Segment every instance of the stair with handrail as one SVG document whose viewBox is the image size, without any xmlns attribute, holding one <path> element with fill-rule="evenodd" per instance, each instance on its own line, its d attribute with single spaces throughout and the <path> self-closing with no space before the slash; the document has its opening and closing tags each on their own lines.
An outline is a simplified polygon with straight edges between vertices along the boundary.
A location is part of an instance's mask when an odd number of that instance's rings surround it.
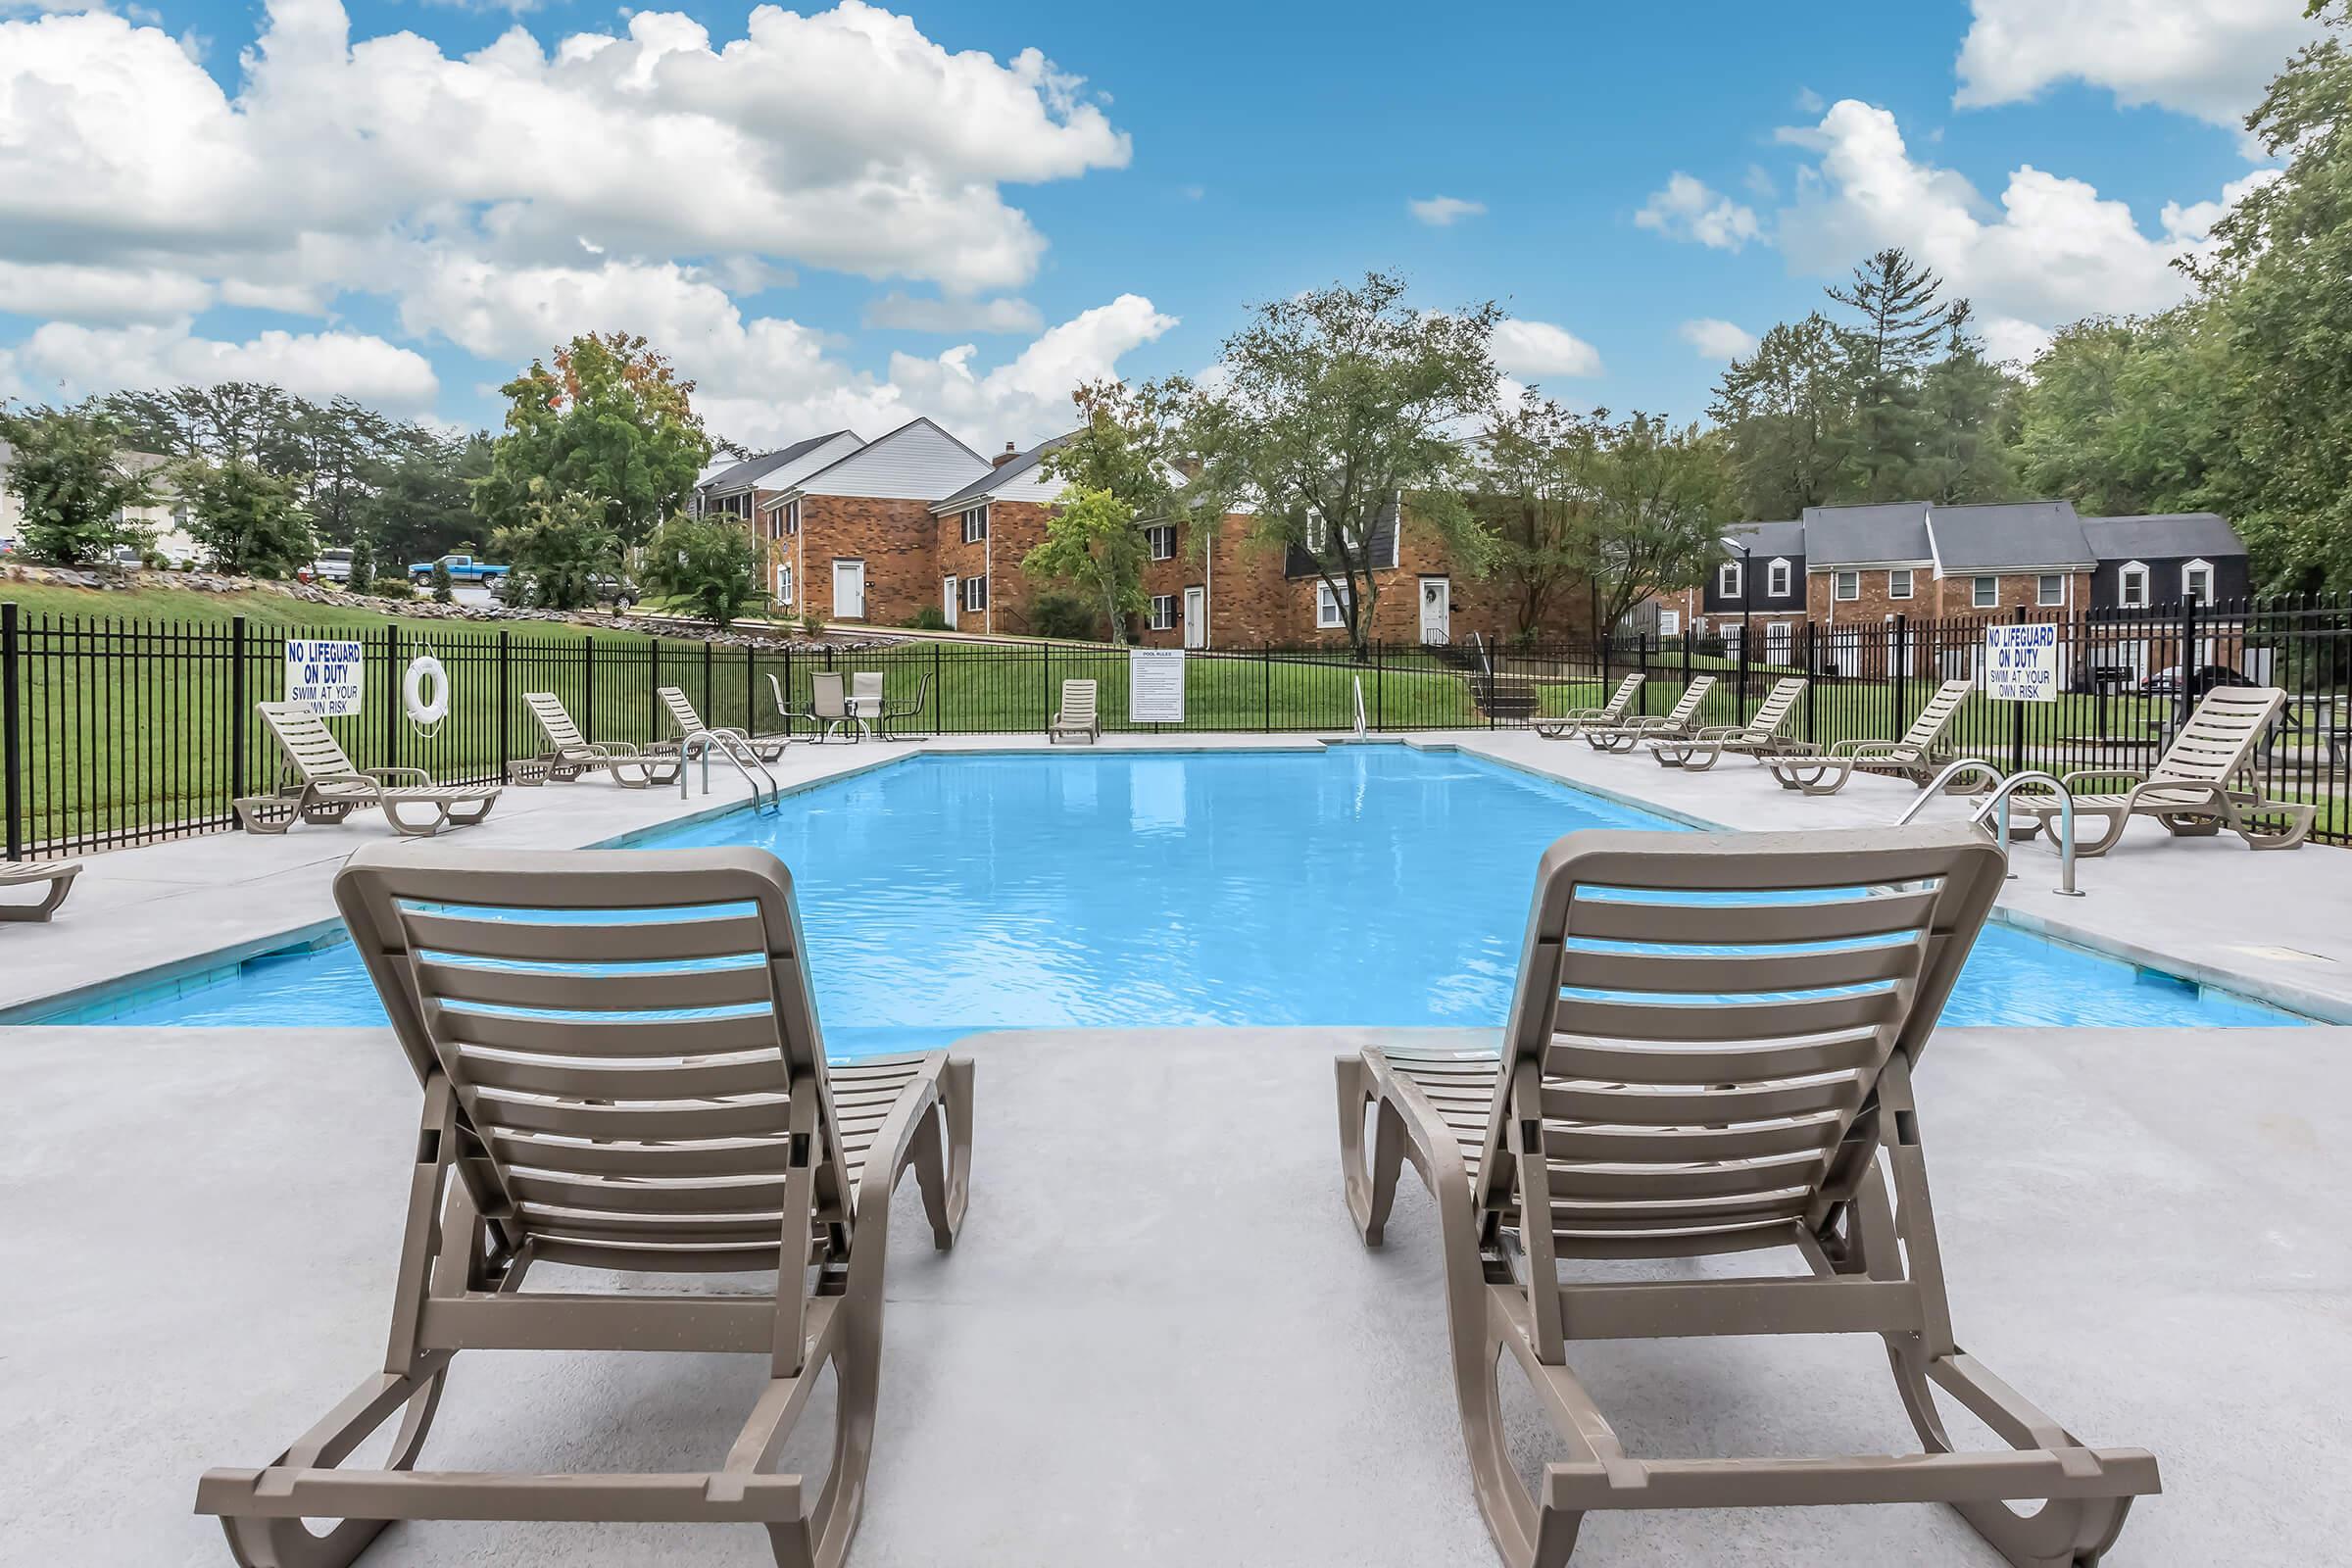
<svg viewBox="0 0 2352 1568">
<path fill-rule="evenodd" d="M 685 737 L 680 744 L 679 783 L 681 800 L 688 798 L 686 764 L 700 752 L 702 760 L 702 789 L 706 797 L 710 791 L 710 762 L 713 752 L 730 761 L 748 785 L 756 814 L 780 814 L 781 803 L 781 784 L 746 742 L 736 735 L 700 728 Z"/>
</svg>

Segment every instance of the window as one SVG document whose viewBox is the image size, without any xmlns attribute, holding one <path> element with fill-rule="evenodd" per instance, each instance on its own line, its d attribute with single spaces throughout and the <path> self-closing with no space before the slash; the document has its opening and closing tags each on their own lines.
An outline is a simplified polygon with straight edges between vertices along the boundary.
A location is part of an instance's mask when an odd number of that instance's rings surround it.
<svg viewBox="0 0 2352 1568">
<path fill-rule="evenodd" d="M 1791 564 L 1787 559 L 1775 559 L 1768 565 L 1768 597 L 1785 598 L 1790 594 L 1792 574 Z"/>
<path fill-rule="evenodd" d="M 1160 631 L 1174 629 L 1177 617 L 1177 601 L 1175 595 L 1155 595 L 1151 598 L 1148 626 L 1150 630 Z"/>
<path fill-rule="evenodd" d="M 968 612 L 984 612 L 988 607 L 988 579 L 985 575 L 962 577 L 959 585 L 960 609 Z"/>
<path fill-rule="evenodd" d="M 1857 601 L 1859 597 L 1859 570 L 1839 570 L 1834 574 L 1834 598 L 1838 601 L 1847 602 Z"/>
<path fill-rule="evenodd" d="M 2146 608 L 2149 603 L 2149 570 L 2144 564 L 2136 562 L 2128 562 L 2118 569 L 2118 603 L 2121 608 Z"/>
<path fill-rule="evenodd" d="M 1914 568 L 1895 568 L 1888 571 L 1887 593 L 1890 600 L 1908 600 L 1914 597 Z"/>
<path fill-rule="evenodd" d="M 2065 576 L 2057 573 L 2045 573 L 2037 576 L 2036 605 L 2044 607 L 2060 606 L 2065 600 Z"/>
<path fill-rule="evenodd" d="M 2182 598 L 2184 602 L 2201 605 L 2211 603 L 2213 596 L 2213 569 L 2210 564 L 2199 559 L 2185 564 L 2182 573 Z"/>
<path fill-rule="evenodd" d="M 796 500 L 787 504 L 783 510 L 783 533 L 787 536 L 797 536 L 801 529 L 801 503 Z"/>
<path fill-rule="evenodd" d="M 1345 608 L 1351 595 L 1351 587 L 1335 587 L 1332 583 L 1319 581 L 1317 585 L 1316 623 L 1318 629 L 1340 628 L 1346 624 Z"/>
<path fill-rule="evenodd" d="M 794 579 L 793 570 L 790 565 L 784 565 L 777 568 L 777 598 L 780 603 L 789 604 L 794 603 Z"/>
<path fill-rule="evenodd" d="M 964 511 L 960 515 L 961 527 L 961 541 L 966 544 L 981 542 L 988 537 L 989 517 L 989 508 L 984 505 Z"/>
<path fill-rule="evenodd" d="M 1679 635 L 1681 628 L 1681 618 L 1679 610 L 1661 609 L 1659 612 L 1658 633 L 1660 637 L 1671 638 Z"/>
<path fill-rule="evenodd" d="M 1740 562 L 1727 562 L 1718 569 L 1717 594 L 1721 600 L 1736 601 L 1741 596 L 1742 566 Z"/>
<path fill-rule="evenodd" d="M 1998 578 L 1994 576 L 1977 576 L 1972 579 L 1972 608 L 1982 609 L 1996 608 L 1998 604 Z"/>
<path fill-rule="evenodd" d="M 1307 551 L 1319 555 L 1328 545 L 1328 527 L 1323 514 L 1319 510 L 1311 507 L 1306 510 L 1303 532 L 1304 544 Z"/>
<path fill-rule="evenodd" d="M 1151 526 L 1146 529 L 1150 559 L 1153 561 L 1173 560 L 1176 552 L 1176 528 L 1173 524 Z"/>
</svg>

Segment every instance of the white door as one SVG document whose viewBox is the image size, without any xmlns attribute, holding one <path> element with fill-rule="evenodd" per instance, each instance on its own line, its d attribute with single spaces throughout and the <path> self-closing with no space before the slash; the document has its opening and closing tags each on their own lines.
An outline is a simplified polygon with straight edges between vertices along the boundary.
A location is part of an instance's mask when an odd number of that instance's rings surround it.
<svg viewBox="0 0 2352 1568">
<path fill-rule="evenodd" d="M 1183 599 L 1183 646 L 1188 649 L 1205 648 L 1206 623 L 1205 587 L 1194 586 L 1185 589 Z"/>
<path fill-rule="evenodd" d="M 832 614 L 837 619 L 862 619 L 864 615 L 865 564 L 860 560 L 836 560 L 833 564 Z"/>
<path fill-rule="evenodd" d="M 1419 613 L 1420 639 L 1423 644 L 1444 645 L 1449 641 L 1450 592 L 1449 579 L 1443 577 L 1425 577 L 1420 580 L 1420 609 Z"/>
<path fill-rule="evenodd" d="M 1787 623 L 1773 623 L 1767 626 L 1766 645 L 1766 658 L 1768 662 L 1778 665 L 1785 665 L 1788 662 L 1791 635 L 1790 626 Z"/>
<path fill-rule="evenodd" d="M 943 577 L 943 614 L 948 628 L 953 629 L 957 625 L 958 604 L 958 578 L 953 574 Z"/>
</svg>

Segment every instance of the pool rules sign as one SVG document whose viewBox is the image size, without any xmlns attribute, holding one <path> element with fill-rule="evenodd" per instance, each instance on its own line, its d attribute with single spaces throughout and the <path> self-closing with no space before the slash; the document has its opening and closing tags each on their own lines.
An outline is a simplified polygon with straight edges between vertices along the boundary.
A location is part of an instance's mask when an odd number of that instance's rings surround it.
<svg viewBox="0 0 2352 1568">
<path fill-rule="evenodd" d="M 288 638 L 285 643 L 285 700 L 304 703 L 320 717 L 341 717 L 361 712 L 364 693 L 364 653 L 361 641 Z"/>
<path fill-rule="evenodd" d="M 2058 696 L 2058 626 L 2054 623 L 2018 623 L 1986 626 L 1984 695 L 1997 701 L 2024 703 L 2054 703 Z"/>
<path fill-rule="evenodd" d="M 1132 722 L 1181 724 L 1184 720 L 1185 677 L 1185 653 L 1181 650 L 1130 649 L 1130 671 L 1129 715 Z"/>
</svg>

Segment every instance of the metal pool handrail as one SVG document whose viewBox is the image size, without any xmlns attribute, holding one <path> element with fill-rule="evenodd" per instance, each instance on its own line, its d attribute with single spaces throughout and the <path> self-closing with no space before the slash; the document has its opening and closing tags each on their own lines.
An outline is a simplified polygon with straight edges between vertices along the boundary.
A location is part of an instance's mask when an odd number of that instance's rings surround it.
<svg viewBox="0 0 2352 1568">
<path fill-rule="evenodd" d="M 1353 676 L 1353 735 L 1358 740 L 1362 740 L 1367 732 L 1367 717 L 1360 676 Z"/>
<path fill-rule="evenodd" d="M 692 760 L 699 746 L 703 763 L 702 774 L 703 794 L 710 793 L 710 758 L 714 751 L 729 760 L 743 777 L 751 791 L 755 810 L 770 813 L 780 812 L 781 792 L 779 782 L 745 743 L 733 736 L 703 729 L 686 736 L 681 742 L 679 778 L 681 799 L 687 798 L 686 762 Z"/>
<path fill-rule="evenodd" d="M 1980 774 L 1994 783 L 1994 792 L 1972 812 L 1971 821 L 1980 825 L 1998 808 L 1997 840 L 2007 855 L 2010 845 L 2010 800 L 2020 786 L 2029 784 L 2045 785 L 2058 795 L 2060 806 L 2059 838 L 2062 877 L 2055 894 L 2068 897 L 2083 897 L 2075 885 L 2076 844 L 2073 799 L 2060 780 L 2045 771 L 2029 770 L 2005 777 L 1995 765 L 1978 759 L 1960 759 L 1947 765 L 1898 817 L 1897 826 L 1913 820 L 1931 800 L 1959 778 Z"/>
</svg>

